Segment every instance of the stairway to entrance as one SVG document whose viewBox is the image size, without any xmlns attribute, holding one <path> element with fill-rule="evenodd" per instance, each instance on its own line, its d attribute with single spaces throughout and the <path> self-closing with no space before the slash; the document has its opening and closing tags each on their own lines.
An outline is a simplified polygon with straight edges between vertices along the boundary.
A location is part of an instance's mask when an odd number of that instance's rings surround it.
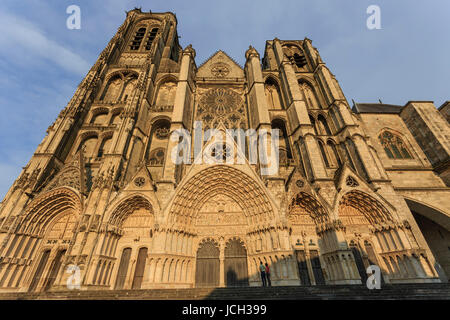
<svg viewBox="0 0 450 320">
<path fill-rule="evenodd" d="M 274 287 L 206 288 L 178 289 L 124 290 L 112 290 L 62 291 L 31 293 L 0 293 L 0 300 L 199 300 L 203 299 L 212 300 L 335 300 L 339 299 L 348 300 L 415 300 L 419 299 L 434 300 L 450 300 L 450 284 L 438 283 L 436 284 L 410 284 L 384 285 L 381 290 L 370 290 L 361 285 L 315 286 L 296 286 Z"/>
</svg>

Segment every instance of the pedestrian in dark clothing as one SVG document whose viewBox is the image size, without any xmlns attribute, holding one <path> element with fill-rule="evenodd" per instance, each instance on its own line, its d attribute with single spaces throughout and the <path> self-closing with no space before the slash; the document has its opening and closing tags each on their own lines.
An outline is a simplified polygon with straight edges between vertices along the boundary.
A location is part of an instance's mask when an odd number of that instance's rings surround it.
<svg viewBox="0 0 450 320">
<path fill-rule="evenodd" d="M 262 286 L 265 287 L 266 285 L 266 280 L 265 269 L 266 271 L 265 267 L 261 261 L 260 263 L 260 267 L 259 265 L 261 277 L 262 282 Z"/>
<path fill-rule="evenodd" d="M 271 286 L 270 271 L 270 269 L 268 263 L 265 263 L 265 273 L 267 281 L 267 285 L 270 286 Z"/>
</svg>

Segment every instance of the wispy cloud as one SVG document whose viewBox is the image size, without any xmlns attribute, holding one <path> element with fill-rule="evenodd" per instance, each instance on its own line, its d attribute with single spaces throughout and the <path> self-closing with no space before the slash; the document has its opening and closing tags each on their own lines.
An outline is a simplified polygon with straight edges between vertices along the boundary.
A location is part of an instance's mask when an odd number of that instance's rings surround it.
<svg viewBox="0 0 450 320">
<path fill-rule="evenodd" d="M 34 64 L 37 57 L 39 57 L 57 65 L 62 68 L 70 72 L 80 75 L 85 74 L 89 68 L 89 64 L 81 57 L 68 48 L 51 39 L 35 25 L 14 15 L 6 13 L 0 13 L 0 28 L 2 31 L 0 34 L 0 51 L 6 54 L 10 53 L 13 60 L 15 53 L 22 51 L 22 55 L 27 52 L 32 53 Z"/>
</svg>

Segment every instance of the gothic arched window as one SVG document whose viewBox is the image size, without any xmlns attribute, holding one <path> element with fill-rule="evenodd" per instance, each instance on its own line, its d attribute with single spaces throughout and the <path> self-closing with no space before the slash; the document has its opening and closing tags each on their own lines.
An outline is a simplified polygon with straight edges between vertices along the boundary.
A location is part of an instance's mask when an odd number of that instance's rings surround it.
<svg viewBox="0 0 450 320">
<path fill-rule="evenodd" d="M 327 142 L 327 148 L 329 152 L 328 153 L 332 155 L 334 158 L 332 162 L 337 166 L 340 166 L 341 164 L 340 156 L 339 155 L 336 146 L 333 141 L 329 140 Z"/>
<path fill-rule="evenodd" d="M 152 126 L 150 133 L 150 138 L 149 142 L 147 146 L 146 156 L 147 162 L 151 165 L 163 165 L 164 161 L 165 148 L 166 150 L 170 133 L 170 121 L 166 119 L 158 119 Z"/>
<path fill-rule="evenodd" d="M 98 138 L 96 135 L 92 135 L 85 138 L 84 139 L 80 144 L 78 150 L 83 150 L 85 158 L 90 158 L 94 157 L 95 147 L 96 149 Z"/>
<path fill-rule="evenodd" d="M 295 52 L 293 58 L 295 63 L 298 68 L 302 68 L 307 64 L 306 57 L 302 54 L 296 53 Z"/>
<path fill-rule="evenodd" d="M 133 75 L 130 75 L 125 79 L 121 95 L 118 100 L 121 101 L 125 102 L 131 97 L 133 92 L 136 87 L 137 83 L 137 77 L 135 74 L 131 74 Z"/>
<path fill-rule="evenodd" d="M 165 149 L 161 148 L 156 148 L 158 149 L 153 150 L 150 154 L 148 162 L 150 165 L 157 166 L 161 166 L 164 164 L 165 156 Z"/>
<path fill-rule="evenodd" d="M 158 28 L 152 28 L 149 32 L 149 33 L 145 48 L 146 50 L 150 50 L 151 48 L 151 46 L 158 32 Z"/>
<path fill-rule="evenodd" d="M 142 27 L 137 30 L 135 35 L 130 45 L 130 49 L 133 50 L 139 50 L 141 43 L 145 35 L 146 29 L 147 28 Z"/>
<path fill-rule="evenodd" d="M 369 177 L 364 164 L 362 160 L 358 150 L 353 140 L 349 138 L 345 139 L 345 144 L 347 148 L 348 154 L 355 167 L 356 170 L 364 179 L 369 180 Z"/>
<path fill-rule="evenodd" d="M 306 104 L 309 109 L 319 109 L 320 107 L 318 100 L 313 88 L 307 83 L 303 81 L 299 81 L 300 91 L 302 95 L 302 99 Z"/>
<path fill-rule="evenodd" d="M 394 159 L 411 159 L 412 157 L 400 136 L 388 131 L 385 131 L 380 134 L 378 138 L 386 153 L 389 158 Z"/>
<path fill-rule="evenodd" d="M 111 141 L 112 137 L 106 137 L 102 142 L 98 150 L 97 157 L 98 158 L 99 158 L 103 157 L 104 153 L 108 151 L 111 144 Z"/>
<path fill-rule="evenodd" d="M 292 62 L 293 62 L 298 69 L 302 69 L 307 65 L 307 61 L 305 55 L 302 50 L 298 47 L 294 45 L 289 45 L 289 44 L 283 46 L 283 50 L 285 54 L 290 60 Z"/>
<path fill-rule="evenodd" d="M 280 164 L 286 165 L 289 163 L 289 159 L 292 159 L 292 154 L 286 128 L 285 123 L 283 120 L 279 119 L 274 119 L 271 124 L 271 128 L 274 129 L 278 129 L 279 131 L 279 160 Z"/>
<path fill-rule="evenodd" d="M 320 140 L 318 140 L 318 142 L 319 148 L 325 163 L 325 165 L 328 169 L 330 166 L 330 165 L 327 154 L 325 150 L 325 148 L 323 142 Z"/>
<path fill-rule="evenodd" d="M 314 129 L 315 134 L 318 135 L 318 131 L 317 129 L 316 122 L 315 118 L 311 115 L 309 115 L 309 118 L 312 125 Z"/>
<path fill-rule="evenodd" d="M 92 117 L 92 118 L 90 123 L 96 125 L 102 125 L 106 124 L 106 121 L 108 117 L 108 112 L 106 111 L 102 111 L 97 113 Z"/>
<path fill-rule="evenodd" d="M 159 106 L 173 106 L 175 99 L 175 97 L 177 85 L 174 81 L 167 81 L 160 86 L 156 100 L 156 105 Z"/>
<path fill-rule="evenodd" d="M 100 100 L 108 102 L 116 101 L 117 100 L 120 93 L 120 90 L 122 86 L 122 79 L 120 75 L 114 75 L 108 82 L 100 99 Z"/>
<path fill-rule="evenodd" d="M 120 123 L 120 115 L 121 111 L 116 111 L 112 114 L 109 125 L 116 125 Z M 120 108 L 119 110 L 121 110 Z"/>
<path fill-rule="evenodd" d="M 280 97 L 281 97 L 279 88 L 276 82 L 272 79 L 268 78 L 265 83 L 265 92 L 267 100 L 268 105 L 268 109 L 283 109 Z"/>
<path fill-rule="evenodd" d="M 320 130 L 320 133 L 326 135 L 331 135 L 331 131 L 325 118 L 323 115 L 319 115 L 318 118 L 317 118 Z"/>
</svg>

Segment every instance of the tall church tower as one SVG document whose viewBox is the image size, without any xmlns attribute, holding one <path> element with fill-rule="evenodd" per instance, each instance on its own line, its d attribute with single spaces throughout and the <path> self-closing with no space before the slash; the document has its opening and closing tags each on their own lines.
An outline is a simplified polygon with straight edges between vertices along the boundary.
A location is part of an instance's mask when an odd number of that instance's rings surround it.
<svg viewBox="0 0 450 320">
<path fill-rule="evenodd" d="M 263 59 L 252 46 L 245 53 L 246 63 L 242 67 L 220 49 L 199 67 L 195 61 L 195 51 L 190 45 L 183 49 L 178 41 L 176 16 L 171 13 L 146 13 L 136 8 L 128 12 L 125 20 L 77 89 L 73 97 L 47 131 L 47 135 L 10 189 L 0 207 L 0 290 L 12 292 L 66 290 L 68 282 L 77 280 L 82 290 L 101 289 L 182 288 L 209 286 L 260 286 L 258 271 L 260 262 L 271 264 L 273 285 L 359 284 L 367 279 L 366 268 L 373 264 L 380 266 L 384 282 L 438 282 L 446 276 L 426 242 L 403 197 L 397 193 L 360 119 L 351 109 L 335 77 L 326 66 L 309 39 L 290 41 L 275 40 L 267 41 Z M 268 165 L 259 158 L 253 159 L 247 147 L 253 144 L 251 132 L 274 136 L 274 129 L 278 129 L 278 170 L 265 174 Z M 218 142 L 206 132 L 214 128 L 224 133 L 227 129 L 241 129 L 243 133 L 226 142 Z M 181 152 L 184 161 L 176 164 L 172 158 Z M 66 271 L 79 270 L 79 281 Z M 173 134 L 181 132 L 189 134 L 173 139 Z M 194 147 L 180 149 L 181 141 Z M 207 151 L 197 154 L 195 145 Z"/>
</svg>

